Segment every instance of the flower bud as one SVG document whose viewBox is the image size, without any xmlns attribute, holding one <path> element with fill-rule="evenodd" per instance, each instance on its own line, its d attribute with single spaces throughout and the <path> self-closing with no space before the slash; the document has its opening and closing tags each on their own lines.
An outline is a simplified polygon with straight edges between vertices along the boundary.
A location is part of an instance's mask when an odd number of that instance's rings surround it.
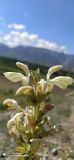
<svg viewBox="0 0 74 160">
<path fill-rule="evenodd" d="M 7 105 L 9 108 L 13 109 L 18 107 L 19 106 L 16 100 L 12 99 L 6 99 L 3 103 L 3 105 Z"/>
<path fill-rule="evenodd" d="M 33 91 L 33 87 L 29 86 L 23 86 L 25 87 L 21 87 L 16 91 L 16 95 L 24 94 L 27 95 L 31 95 L 31 94 Z"/>
</svg>

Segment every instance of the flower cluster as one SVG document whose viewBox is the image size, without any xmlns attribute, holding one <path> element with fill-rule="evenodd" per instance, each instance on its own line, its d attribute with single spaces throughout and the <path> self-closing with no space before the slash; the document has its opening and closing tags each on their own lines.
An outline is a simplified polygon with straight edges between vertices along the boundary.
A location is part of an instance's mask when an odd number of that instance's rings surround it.
<svg viewBox="0 0 74 160">
<path fill-rule="evenodd" d="M 63 66 L 59 65 L 57 66 L 51 67 L 48 71 L 47 75 L 46 76 L 46 80 L 44 79 L 39 79 L 41 80 L 37 82 L 37 84 L 36 91 L 37 89 L 40 93 L 49 92 L 53 89 L 54 85 L 55 85 L 62 89 L 66 89 L 68 85 L 70 85 L 73 81 L 73 79 L 71 77 L 59 76 L 52 79 L 51 80 L 51 75 L 55 72 L 60 70 L 62 67 Z M 27 65 L 26 65 L 22 63 L 18 62 L 16 63 L 17 67 L 18 67 L 24 71 L 25 75 L 24 75 L 20 73 L 14 72 L 6 72 L 4 73 L 5 77 L 13 82 L 23 81 L 22 82 L 23 86 L 27 86 L 25 87 L 23 87 L 19 89 L 19 91 L 21 90 L 23 92 L 27 94 L 26 91 L 28 91 L 28 94 L 31 90 L 32 92 L 33 86 L 30 86 L 30 78 L 31 74 L 29 69 Z M 17 91 L 18 95 L 20 92 Z"/>
<path fill-rule="evenodd" d="M 15 95 L 17 96 L 24 95 L 26 99 L 27 103 L 27 106 L 24 108 L 19 105 L 16 100 L 12 99 L 6 99 L 3 103 L 3 104 L 8 106 L 9 108 L 14 109 L 18 112 L 8 121 L 7 125 L 8 131 L 9 129 L 9 134 L 13 136 L 16 142 L 17 146 L 17 151 L 21 153 L 22 154 L 28 154 L 31 156 L 35 156 L 35 155 L 38 151 L 40 146 L 43 144 L 44 144 L 43 138 L 54 132 L 56 129 L 55 127 L 51 125 L 51 121 L 50 117 L 46 116 L 45 116 L 47 112 L 54 108 L 54 106 L 47 101 L 46 100 L 48 96 L 49 98 L 49 92 L 50 94 L 55 85 L 56 86 L 62 89 L 66 89 L 68 85 L 69 85 L 73 83 L 73 79 L 71 77 L 59 76 L 51 79 L 51 75 L 57 71 L 59 71 L 62 67 L 63 66 L 59 65 L 49 68 L 45 79 L 41 79 L 41 77 L 40 70 L 38 69 L 35 71 L 30 71 L 27 65 L 23 64 L 24 63 L 17 62 L 16 64 L 18 68 L 20 68 L 23 72 L 24 74 L 17 72 L 5 72 L 4 75 L 6 78 L 13 82 L 17 82 L 21 81 L 22 83 L 22 87 L 21 87 L 17 90 Z"/>
</svg>

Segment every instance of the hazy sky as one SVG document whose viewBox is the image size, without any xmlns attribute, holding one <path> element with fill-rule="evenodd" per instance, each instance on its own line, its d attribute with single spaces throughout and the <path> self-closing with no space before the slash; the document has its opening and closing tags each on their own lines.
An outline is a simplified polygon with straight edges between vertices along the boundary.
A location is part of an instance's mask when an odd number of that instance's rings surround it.
<svg viewBox="0 0 74 160">
<path fill-rule="evenodd" d="M 38 47 L 42 47 L 54 50 L 67 52 L 72 53 L 74 53 L 74 0 L 0 0 L 0 42 L 8 45 L 12 47 L 19 45 L 30 45 Z"/>
</svg>

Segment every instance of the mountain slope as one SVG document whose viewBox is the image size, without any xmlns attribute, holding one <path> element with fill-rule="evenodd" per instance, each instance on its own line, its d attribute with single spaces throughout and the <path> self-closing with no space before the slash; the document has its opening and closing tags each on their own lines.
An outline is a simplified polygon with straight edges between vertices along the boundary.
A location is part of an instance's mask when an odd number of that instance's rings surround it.
<svg viewBox="0 0 74 160">
<path fill-rule="evenodd" d="M 38 48 L 26 46 L 25 47 L 23 46 L 19 46 L 14 48 L 10 48 L 5 45 L 1 44 L 0 45 L 0 55 L 2 56 L 14 58 L 19 59 L 19 60 L 28 62 L 42 65 L 47 66 L 56 65 L 61 64 L 65 66 L 63 67 L 70 69 L 68 68 L 73 69 L 74 67 L 74 57 L 73 55 L 69 55 L 62 53 L 58 53 L 60 52 L 53 51 L 46 49 L 42 48 Z"/>
</svg>

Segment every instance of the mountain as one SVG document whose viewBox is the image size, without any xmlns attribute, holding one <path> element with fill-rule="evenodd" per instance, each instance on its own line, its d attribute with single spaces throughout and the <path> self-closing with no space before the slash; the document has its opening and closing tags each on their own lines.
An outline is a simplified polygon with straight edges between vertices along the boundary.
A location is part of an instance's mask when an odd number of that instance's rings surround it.
<svg viewBox="0 0 74 160">
<path fill-rule="evenodd" d="M 0 56 L 8 57 L 13 58 L 15 58 L 21 61 L 29 62 L 32 63 L 40 65 L 49 66 L 62 64 L 66 69 L 70 69 L 70 70 L 74 71 L 74 55 L 68 55 L 63 53 L 55 52 L 57 51 L 52 51 L 47 49 L 41 48 L 32 47 L 28 46 L 19 46 L 14 48 L 10 48 L 7 46 L 3 44 L 0 44 Z"/>
</svg>

